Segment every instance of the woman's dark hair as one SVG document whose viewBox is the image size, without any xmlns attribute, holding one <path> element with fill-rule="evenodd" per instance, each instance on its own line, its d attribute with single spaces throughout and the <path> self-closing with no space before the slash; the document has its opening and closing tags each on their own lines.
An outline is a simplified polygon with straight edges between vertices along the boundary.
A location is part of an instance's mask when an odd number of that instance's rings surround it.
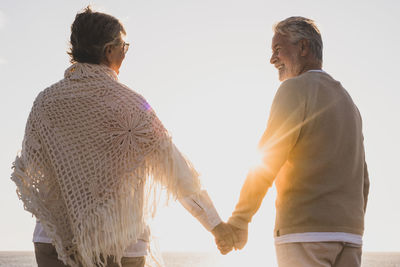
<svg viewBox="0 0 400 267">
<path fill-rule="evenodd" d="M 110 15 L 98 12 L 93 12 L 89 5 L 83 12 L 77 14 L 71 28 L 70 44 L 71 46 L 69 51 L 67 52 L 71 59 L 70 58 L 71 63 L 79 62 L 84 63 L 100 64 L 105 58 L 105 45 L 114 42 L 121 34 L 126 34 L 123 26 L 118 19 Z"/>
</svg>

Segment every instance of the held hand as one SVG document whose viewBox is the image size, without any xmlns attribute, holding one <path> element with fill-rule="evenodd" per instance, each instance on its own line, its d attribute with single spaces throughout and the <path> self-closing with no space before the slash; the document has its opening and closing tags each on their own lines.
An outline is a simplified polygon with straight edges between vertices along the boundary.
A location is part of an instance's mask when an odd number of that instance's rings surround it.
<svg viewBox="0 0 400 267">
<path fill-rule="evenodd" d="M 221 253 L 221 254 L 225 255 L 231 251 L 234 247 L 236 242 L 238 242 L 238 239 L 235 234 L 231 227 L 231 226 L 226 223 L 223 222 L 219 224 L 212 230 L 212 234 L 214 235 L 217 246 Z"/>
<path fill-rule="evenodd" d="M 228 224 L 231 228 L 235 235 L 236 239 L 234 243 L 234 245 L 235 249 L 239 249 L 239 250 L 243 249 L 247 242 L 248 238 L 248 230 L 246 229 L 241 229 L 230 224 Z"/>
</svg>

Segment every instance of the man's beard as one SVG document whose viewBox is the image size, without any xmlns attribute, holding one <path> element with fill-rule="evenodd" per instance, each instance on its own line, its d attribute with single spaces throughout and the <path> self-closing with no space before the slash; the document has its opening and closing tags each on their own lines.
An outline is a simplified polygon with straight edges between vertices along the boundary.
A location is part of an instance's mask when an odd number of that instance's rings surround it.
<svg viewBox="0 0 400 267">
<path fill-rule="evenodd" d="M 293 56 L 291 59 L 290 69 L 289 67 L 288 69 L 286 63 L 283 72 L 279 71 L 279 78 L 282 82 L 288 79 L 293 78 L 299 75 L 303 72 L 303 66 L 300 61 L 300 59 L 297 55 L 293 55 Z"/>
</svg>

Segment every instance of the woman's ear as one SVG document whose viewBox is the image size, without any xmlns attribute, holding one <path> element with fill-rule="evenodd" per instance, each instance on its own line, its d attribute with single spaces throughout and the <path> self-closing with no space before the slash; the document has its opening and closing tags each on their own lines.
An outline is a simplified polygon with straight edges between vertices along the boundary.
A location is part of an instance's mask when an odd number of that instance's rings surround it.
<svg viewBox="0 0 400 267">
<path fill-rule="evenodd" d="M 111 46 L 107 46 L 105 49 L 105 53 L 104 58 L 106 65 L 111 62 L 111 55 L 112 51 Z"/>
</svg>

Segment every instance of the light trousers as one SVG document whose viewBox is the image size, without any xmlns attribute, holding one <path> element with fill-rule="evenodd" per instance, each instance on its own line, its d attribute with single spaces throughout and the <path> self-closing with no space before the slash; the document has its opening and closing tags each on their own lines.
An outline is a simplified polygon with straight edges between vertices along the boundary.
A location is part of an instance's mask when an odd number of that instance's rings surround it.
<svg viewBox="0 0 400 267">
<path fill-rule="evenodd" d="M 34 243 L 35 249 L 35 255 L 38 267 L 69 267 L 63 264 L 63 262 L 58 259 L 57 253 L 55 248 L 52 244 L 46 243 Z M 122 267 L 145 267 L 145 257 L 123 257 L 121 261 Z M 108 261 L 107 267 L 118 267 L 118 263 Z"/>
<path fill-rule="evenodd" d="M 301 243 L 287 243 L 275 245 L 278 264 L 279 267 L 361 267 L 361 261 L 362 247 L 360 246 L 342 242 L 305 242 Z"/>
</svg>

